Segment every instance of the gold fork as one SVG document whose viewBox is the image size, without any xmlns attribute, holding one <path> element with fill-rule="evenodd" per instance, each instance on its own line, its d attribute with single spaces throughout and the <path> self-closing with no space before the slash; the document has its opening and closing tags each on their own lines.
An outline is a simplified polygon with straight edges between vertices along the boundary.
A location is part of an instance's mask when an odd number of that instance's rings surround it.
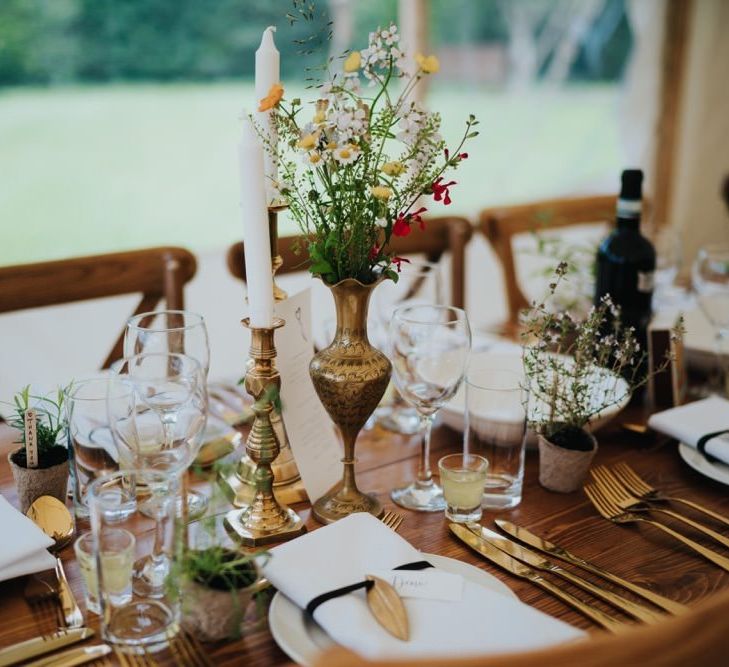
<svg viewBox="0 0 729 667">
<path fill-rule="evenodd" d="M 613 472 L 627 489 L 640 498 L 647 501 L 677 502 L 687 506 L 697 511 L 701 512 L 725 525 L 729 526 L 729 518 L 723 516 L 695 502 L 685 499 L 665 494 L 643 480 L 628 464 L 622 462 L 617 464 L 613 468 Z"/>
<path fill-rule="evenodd" d="M 388 511 L 382 516 L 381 520 L 385 525 L 395 532 L 398 530 L 404 519 L 404 515 L 397 512 L 392 511 Z"/>
<path fill-rule="evenodd" d="M 25 588 L 24 594 L 37 628 L 43 638 L 48 638 L 61 630 L 65 630 L 64 620 L 59 603 L 58 593 L 51 584 L 36 576 L 31 576 Z"/>
<path fill-rule="evenodd" d="M 594 479 L 622 510 L 647 511 L 661 513 L 680 521 L 715 540 L 729 549 L 729 538 L 722 535 L 703 525 L 666 508 L 656 507 L 650 505 L 644 500 L 634 496 L 627 489 L 610 470 L 603 466 L 598 466 L 590 471 Z"/>
<path fill-rule="evenodd" d="M 601 516 L 615 523 L 624 523 L 643 522 L 659 528 L 723 569 L 729 572 L 729 559 L 722 556 L 663 524 L 644 517 L 634 512 L 625 511 L 615 504 L 603 491 L 599 486 L 587 484 L 584 488 L 586 494 Z"/>
</svg>

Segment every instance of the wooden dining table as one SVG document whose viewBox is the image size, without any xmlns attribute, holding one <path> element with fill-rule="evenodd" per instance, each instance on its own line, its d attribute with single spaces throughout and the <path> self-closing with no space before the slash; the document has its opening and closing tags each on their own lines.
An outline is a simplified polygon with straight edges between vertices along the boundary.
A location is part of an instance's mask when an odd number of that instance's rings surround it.
<svg viewBox="0 0 729 667">
<path fill-rule="evenodd" d="M 503 517 L 565 547 L 580 556 L 616 574 L 689 606 L 729 585 L 729 574 L 649 525 L 614 525 L 599 516 L 582 490 L 567 494 L 548 492 L 538 483 L 538 452 L 527 451 L 522 503 L 509 511 L 484 511 L 483 523 L 491 527 L 495 518 Z M 357 477 L 360 488 L 377 495 L 387 508 L 405 514 L 398 533 L 421 551 L 446 556 L 477 566 L 505 582 L 524 603 L 587 631 L 600 631 L 591 621 L 542 590 L 488 563 L 451 535 L 443 513 L 419 513 L 398 508 L 390 501 L 389 490 L 415 476 L 420 445 L 418 438 L 399 435 L 377 428 L 361 433 L 357 445 Z M 675 442 L 658 435 L 638 435 L 623 429 L 623 423 L 645 421 L 646 411 L 640 407 L 630 407 L 596 434 L 600 446 L 594 464 L 626 462 L 651 484 L 669 493 L 698 502 L 729 516 L 729 495 L 725 486 L 701 476 L 680 459 Z M 238 640 L 204 645 L 212 665 L 246 665 L 250 667 L 290 664 L 290 659 L 274 641 L 264 616 Z M 23 596 L 25 581 L 21 578 L 0 583 L 0 648 L 39 635 L 30 610 Z M 0 424 L 0 493 L 17 506 L 17 496 L 6 456 L 14 448 L 15 432 Z M 85 611 L 82 579 L 71 545 L 60 553 L 72 589 L 90 626 L 98 629 L 98 617 Z M 430 464 L 436 469 L 439 456 L 462 448 L 462 434 L 441 425 L 434 430 Z M 562 587 L 606 612 L 620 617 L 619 613 L 559 579 Z M 313 519 L 307 502 L 293 506 L 302 515 L 309 531 L 322 527 Z M 676 526 L 694 539 L 720 552 L 723 548 L 685 527 Z M 600 579 L 578 570 L 580 574 L 597 584 L 630 597 L 628 593 Z M 159 665 L 175 663 L 162 656 L 155 656 Z M 78 531 L 89 529 L 85 521 L 78 521 Z M 4 534 L 0 538 L 0 549 L 3 540 L 13 538 Z M 723 526 L 711 524 L 716 531 Z M 307 565 L 302 563 L 302 577 Z"/>
</svg>

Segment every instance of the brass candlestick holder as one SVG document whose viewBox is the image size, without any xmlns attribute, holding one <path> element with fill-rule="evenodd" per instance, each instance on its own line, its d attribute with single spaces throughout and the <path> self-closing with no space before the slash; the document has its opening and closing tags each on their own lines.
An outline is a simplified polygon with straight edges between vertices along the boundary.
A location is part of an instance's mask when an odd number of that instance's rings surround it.
<svg viewBox="0 0 729 667">
<path fill-rule="evenodd" d="M 272 412 L 271 423 L 280 444 L 281 451 L 273 464 L 275 494 L 280 501 L 287 504 L 307 501 L 308 497 L 301 481 L 299 471 L 294 458 L 283 422 L 278 412 Z M 223 477 L 220 481 L 223 490 L 228 498 L 235 507 L 245 507 L 252 502 L 256 487 L 255 476 L 256 465 L 245 452 L 234 473 Z M 278 251 L 278 214 L 287 208 L 285 205 L 271 205 L 268 210 L 269 233 L 272 262 L 272 271 L 274 275 L 274 297 L 277 302 L 285 300 L 288 294 L 275 283 L 275 274 L 283 264 L 283 260 Z"/>
<path fill-rule="evenodd" d="M 270 328 L 252 327 L 247 317 L 242 323 L 251 331 L 250 357 L 254 361 L 245 376 L 245 389 L 255 400 L 253 407 L 255 418 L 246 443 L 246 449 L 249 459 L 256 465 L 253 476 L 255 491 L 251 504 L 245 508 L 231 510 L 226 516 L 225 522 L 228 529 L 246 546 L 256 546 L 290 539 L 307 531 L 302 520 L 292 509 L 279 503 L 273 493 L 274 475 L 271 464 L 280 453 L 279 440 L 272 423 L 272 415 L 278 412 L 274 409 L 273 398 L 267 393 L 280 390 L 281 382 L 279 374 L 275 367 L 274 330 L 284 325 L 284 321 L 277 317 Z"/>
</svg>

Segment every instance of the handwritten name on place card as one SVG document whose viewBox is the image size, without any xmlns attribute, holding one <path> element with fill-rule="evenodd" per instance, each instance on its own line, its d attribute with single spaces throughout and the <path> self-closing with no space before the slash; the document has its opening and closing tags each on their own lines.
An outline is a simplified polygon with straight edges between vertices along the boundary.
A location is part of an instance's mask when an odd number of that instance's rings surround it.
<svg viewBox="0 0 729 667">
<path fill-rule="evenodd" d="M 401 597 L 408 598 L 426 599 L 446 601 L 461 601 L 463 592 L 463 576 L 433 569 L 416 571 L 402 570 L 377 571 L 370 573 L 390 583 Z"/>
</svg>

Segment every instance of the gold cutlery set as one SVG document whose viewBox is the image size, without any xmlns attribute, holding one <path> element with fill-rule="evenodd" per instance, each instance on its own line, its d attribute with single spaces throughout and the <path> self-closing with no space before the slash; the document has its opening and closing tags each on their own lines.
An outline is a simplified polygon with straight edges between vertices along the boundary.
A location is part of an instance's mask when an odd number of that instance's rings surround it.
<svg viewBox="0 0 729 667">
<path fill-rule="evenodd" d="M 680 503 L 708 516 L 726 526 L 729 522 L 726 518 L 694 502 L 679 498 L 665 496 L 647 484 L 627 464 L 619 464 L 609 469 L 604 466 L 597 466 L 592 472 L 594 483 L 585 486 L 585 492 L 600 515 L 616 524 L 644 523 L 661 530 L 724 570 L 729 571 L 729 558 L 699 543 L 666 525 L 646 516 L 653 514 L 664 515 L 687 525 L 725 547 L 729 548 L 729 539 L 708 527 L 665 507 L 665 503 L 670 502 Z"/>
<path fill-rule="evenodd" d="M 651 624 L 665 618 L 666 614 L 676 615 L 688 610 L 685 606 L 609 572 L 536 535 L 508 521 L 498 519 L 494 522 L 506 534 L 536 550 L 530 549 L 476 523 L 462 524 L 450 523 L 450 529 L 459 539 L 488 560 L 519 577 L 528 580 L 550 593 L 609 631 L 615 632 L 627 626 L 628 622 L 615 618 L 568 592 L 542 574 L 548 573 L 570 583 L 638 621 Z M 622 463 L 609 468 L 600 465 L 591 472 L 595 483 L 585 485 L 585 492 L 601 516 L 617 523 L 645 522 L 662 530 L 714 563 L 729 571 L 729 559 L 663 524 L 646 517 L 646 513 L 658 513 L 681 522 L 728 548 L 729 539 L 712 529 L 665 506 L 667 502 L 683 504 L 728 526 L 728 519 L 692 501 L 663 494 L 640 478 L 628 465 Z M 655 607 L 647 606 L 596 585 L 546 558 L 543 554 L 547 554 L 598 576 L 631 592 Z"/>
</svg>

